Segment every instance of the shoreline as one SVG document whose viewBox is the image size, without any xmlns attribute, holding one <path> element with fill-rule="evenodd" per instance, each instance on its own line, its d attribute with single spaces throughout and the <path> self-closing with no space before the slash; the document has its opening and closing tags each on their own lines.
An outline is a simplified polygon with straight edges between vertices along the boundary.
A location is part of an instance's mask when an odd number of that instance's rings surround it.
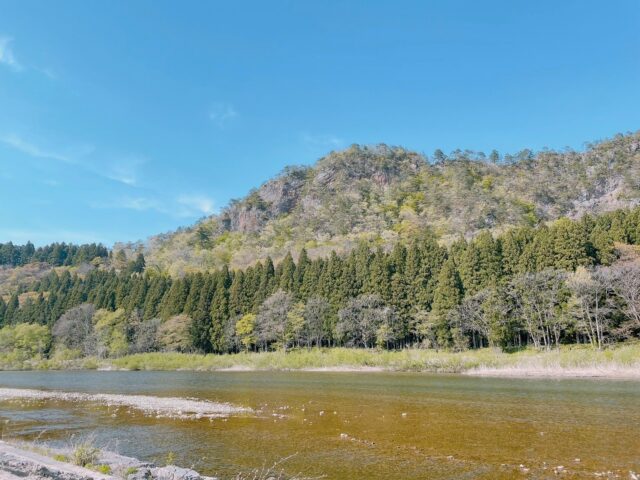
<svg viewBox="0 0 640 480">
<path fill-rule="evenodd" d="M 577 368 L 545 369 L 533 368 L 529 369 L 523 368 L 504 368 L 472 370 L 460 373 L 463 375 L 478 377 L 537 379 L 598 379 L 621 380 L 640 380 L 640 367 L 624 369 L 614 368 L 609 369 L 603 368 L 590 368 Z"/>
<path fill-rule="evenodd" d="M 250 353 L 223 354 L 155 353 L 136 354 L 110 359 L 87 358 L 65 359 L 29 359 L 7 362 L 0 355 L 0 371 L 56 370 L 69 371 L 79 370 L 96 371 L 184 371 L 207 372 L 251 372 L 272 371 L 295 372 L 360 373 L 400 372 L 439 374 L 457 374 L 482 377 L 545 378 L 600 378 L 640 380 L 640 343 L 629 343 L 613 346 L 605 350 L 596 350 L 587 346 L 568 346 L 549 351 L 526 349 L 510 353 L 490 348 L 458 352 L 436 351 L 416 348 L 394 351 L 336 348 Z"/>
<path fill-rule="evenodd" d="M 338 373 L 409 373 L 439 375 L 454 375 L 478 377 L 529 378 L 587 378 L 640 380 L 640 367 L 622 369 L 616 368 L 564 368 L 554 369 L 532 368 L 492 368 L 474 369 L 455 372 L 451 372 L 424 370 L 417 371 L 413 370 L 398 370 L 393 368 L 343 365 L 345 366 L 303 368 L 297 369 L 271 369 L 253 368 L 240 365 L 239 366 L 207 371 L 214 372 L 228 372 L 232 373 L 253 372 L 281 372 Z M 135 370 L 106 370 L 110 371 L 137 371 Z M 186 369 L 181 371 L 203 371 Z M 146 370 L 150 371 L 165 371 L 163 370 Z"/>
<path fill-rule="evenodd" d="M 8 442 L 0 439 L 0 479 L 15 480 L 26 478 L 32 478 L 58 480 L 175 480 L 183 479 L 187 480 L 217 480 L 216 478 L 202 475 L 192 469 L 169 465 L 162 467 L 133 458 L 120 455 L 107 450 L 99 449 L 87 444 L 80 447 L 91 451 L 91 460 L 96 463 L 80 465 L 72 460 L 77 452 L 70 448 L 61 449 L 33 443 L 23 442 Z"/>
</svg>

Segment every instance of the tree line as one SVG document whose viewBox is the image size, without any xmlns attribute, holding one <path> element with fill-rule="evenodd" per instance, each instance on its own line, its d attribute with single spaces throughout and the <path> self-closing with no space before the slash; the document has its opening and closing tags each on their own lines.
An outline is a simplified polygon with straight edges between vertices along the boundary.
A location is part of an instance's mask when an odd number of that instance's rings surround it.
<svg viewBox="0 0 640 480">
<path fill-rule="evenodd" d="M 84 355 L 119 356 L 130 352 L 175 351 L 215 353 L 317 346 L 375 347 L 393 349 L 416 345 L 432 348 L 461 349 L 496 345 L 506 349 L 530 345 L 546 349 L 565 343 L 589 343 L 600 348 L 611 342 L 637 337 L 640 330 L 640 265 L 632 259 L 619 258 L 626 246 L 640 244 L 640 208 L 571 220 L 564 218 L 546 226 L 513 228 L 497 236 L 485 231 L 469 241 L 462 238 L 445 248 L 432 231 L 425 231 L 407 243 L 397 243 L 389 252 L 363 243 L 343 257 L 334 252 L 327 258 L 310 259 L 304 248 L 295 260 L 289 253 L 277 265 L 269 258 L 243 270 L 222 269 L 188 274 L 176 279 L 152 269 L 145 269 L 142 253 L 120 269 L 95 269 L 84 276 L 72 275 L 69 271 L 53 272 L 30 287 L 21 289 L 0 302 L 1 352 L 17 342 L 17 327 L 25 335 L 25 323 L 48 334 L 42 354 L 63 351 Z"/>
<path fill-rule="evenodd" d="M 30 241 L 23 245 L 15 245 L 11 242 L 6 243 L 0 243 L 0 265 L 4 265 L 14 267 L 21 266 L 35 262 L 42 262 L 47 263 L 53 266 L 70 266 L 88 262 L 96 258 L 104 258 L 108 257 L 109 253 L 108 249 L 102 245 L 93 243 L 92 244 L 78 245 L 62 243 L 56 243 L 36 248 Z"/>
</svg>

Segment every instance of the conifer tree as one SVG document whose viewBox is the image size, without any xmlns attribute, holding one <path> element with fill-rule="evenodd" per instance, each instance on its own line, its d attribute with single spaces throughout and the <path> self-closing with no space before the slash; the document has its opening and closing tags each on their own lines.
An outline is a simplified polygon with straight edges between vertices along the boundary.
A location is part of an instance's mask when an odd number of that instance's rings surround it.
<svg viewBox="0 0 640 480">
<path fill-rule="evenodd" d="M 295 287 L 296 266 L 293 260 L 292 256 L 289 251 L 287 254 L 278 266 L 280 270 L 280 275 L 278 281 L 280 289 L 290 292 L 295 293 L 296 288 Z"/>
<path fill-rule="evenodd" d="M 437 283 L 437 279 L 439 272 L 447 258 L 447 252 L 445 248 L 438 245 L 435 235 L 430 232 L 426 232 L 426 236 L 420 240 L 419 249 L 420 247 L 420 273 L 414 284 L 416 299 L 416 309 L 419 310 L 429 309 L 433 301 L 433 297 Z"/>
<path fill-rule="evenodd" d="M 592 260 L 589 255 L 589 240 L 586 232 L 581 223 L 564 218 L 555 223 L 551 232 L 553 236 L 554 267 L 561 269 L 573 271 L 579 266 L 586 266 L 591 264 Z"/>
<path fill-rule="evenodd" d="M 321 275 L 319 289 L 321 294 L 330 300 L 333 305 L 337 307 L 344 298 L 344 289 L 341 281 L 342 277 L 342 260 L 333 250 L 329 259 Z"/>
<path fill-rule="evenodd" d="M 183 310 L 184 313 L 192 317 L 196 309 L 200 299 L 200 295 L 203 289 L 204 283 L 204 277 L 202 273 L 199 272 L 194 275 L 191 278 L 189 286 L 189 292 L 187 296 Z"/>
<path fill-rule="evenodd" d="M 340 281 L 338 287 L 340 290 L 340 297 L 342 301 L 349 298 L 357 297 L 361 291 L 361 285 L 358 279 L 356 257 L 354 252 L 352 252 L 343 263 L 342 268 Z"/>
<path fill-rule="evenodd" d="M 5 312 L 5 324 L 11 324 L 15 323 L 15 318 L 17 317 L 20 305 L 19 304 L 19 300 L 17 292 L 10 296 L 10 298 L 7 304 Z"/>
<path fill-rule="evenodd" d="M 389 288 L 390 282 L 390 276 L 389 265 L 385 254 L 380 247 L 374 254 L 370 263 L 369 284 L 368 282 L 367 292 L 378 295 L 386 302 L 390 299 L 391 293 Z"/>
<path fill-rule="evenodd" d="M 261 271 L 261 275 L 259 280 L 259 284 L 254 297 L 254 307 L 257 309 L 271 293 L 273 288 L 275 273 L 274 265 L 272 260 L 269 256 L 265 261 Z"/>
<path fill-rule="evenodd" d="M 222 353 L 227 351 L 231 343 L 231 339 L 225 337 L 227 323 L 229 322 L 229 305 L 228 290 L 230 282 L 230 277 L 227 267 L 225 267 L 216 274 L 215 287 L 211 302 L 210 316 L 211 318 L 211 328 L 210 339 L 212 350 L 217 353 Z"/>
<path fill-rule="evenodd" d="M 502 271 L 501 264 L 501 255 L 499 243 L 494 240 L 490 232 L 484 231 L 479 234 L 473 241 L 469 243 L 460 260 L 459 270 L 463 285 L 466 293 L 472 295 L 490 286 L 495 286 L 500 279 Z"/>
<path fill-rule="evenodd" d="M 593 248 L 596 263 L 603 265 L 610 265 L 616 259 L 615 246 L 613 238 L 609 230 L 605 229 L 600 225 L 596 225 L 591 232 L 589 241 Z"/>
<path fill-rule="evenodd" d="M 191 340 L 194 348 L 200 351 L 207 352 L 211 352 L 211 316 L 210 318 L 211 303 L 215 286 L 213 277 L 210 273 L 203 276 L 203 282 L 202 287 L 198 296 L 198 303 L 191 316 L 193 320 L 190 329 Z"/>
<path fill-rule="evenodd" d="M 135 260 L 131 263 L 129 269 L 129 273 L 140 273 L 144 272 L 144 271 L 146 264 L 144 256 L 142 253 L 138 253 Z"/>
<path fill-rule="evenodd" d="M 148 286 L 146 277 L 136 277 L 131 280 L 132 283 L 131 292 L 127 300 L 127 305 L 125 309 L 128 313 L 130 313 L 136 310 L 140 310 L 144 307 Z M 98 306 L 98 302 L 92 301 L 96 306 Z"/>
<path fill-rule="evenodd" d="M 156 317 L 158 313 L 158 308 L 165 292 L 166 280 L 163 276 L 156 276 L 151 279 L 143 307 L 143 320 L 149 320 Z"/>
<path fill-rule="evenodd" d="M 300 292 L 303 283 L 306 270 L 309 266 L 311 262 L 308 256 L 307 250 L 304 247 L 300 252 L 296 266 L 294 280 L 295 285 L 294 288 L 294 292 L 296 296 L 300 296 Z"/>
<path fill-rule="evenodd" d="M 324 263 L 322 259 L 316 259 L 307 265 L 299 291 L 299 298 L 306 300 L 311 297 L 318 294 L 319 286 L 319 282 L 323 269 Z"/>
<path fill-rule="evenodd" d="M 444 264 L 438 275 L 437 286 L 434 293 L 434 298 L 431 312 L 434 318 L 436 325 L 438 342 L 443 346 L 448 345 L 451 339 L 447 316 L 448 312 L 460 303 L 463 297 L 463 292 L 462 283 L 455 265 L 453 259 L 448 259 Z"/>
<path fill-rule="evenodd" d="M 178 279 L 173 281 L 162 301 L 158 311 L 160 317 L 165 320 L 184 311 L 184 307 L 189 293 L 189 287 L 188 278 Z"/>
<path fill-rule="evenodd" d="M 364 242 L 360 242 L 356 248 L 354 254 L 356 281 L 359 293 L 364 293 L 367 287 L 370 269 L 371 253 L 369 246 Z"/>
<path fill-rule="evenodd" d="M 509 230 L 499 238 L 502 255 L 502 268 L 505 275 L 512 276 L 521 273 L 521 258 L 527 246 L 531 243 L 533 235 L 531 229 L 527 227 L 517 228 Z"/>
<path fill-rule="evenodd" d="M 244 284 L 245 275 L 241 269 L 237 271 L 233 272 L 233 276 L 229 290 L 229 304 L 228 309 L 230 318 L 235 318 L 242 315 L 245 311 L 249 311 L 246 307 L 247 302 L 245 299 L 245 290 L 246 286 Z"/>
<path fill-rule="evenodd" d="M 4 300 L 0 294 L 0 328 L 2 328 L 5 324 L 5 315 L 7 308 L 7 306 Z"/>
</svg>

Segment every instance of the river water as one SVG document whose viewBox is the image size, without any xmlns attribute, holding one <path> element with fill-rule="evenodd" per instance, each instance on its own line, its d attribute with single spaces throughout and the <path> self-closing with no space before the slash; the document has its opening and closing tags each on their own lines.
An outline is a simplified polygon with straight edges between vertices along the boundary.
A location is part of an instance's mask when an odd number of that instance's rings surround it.
<svg viewBox="0 0 640 480">
<path fill-rule="evenodd" d="M 1 400 L 2 437 L 62 443 L 91 434 L 97 444 L 120 453 L 161 463 L 171 451 L 177 465 L 191 466 L 203 473 L 231 479 L 239 472 L 270 465 L 284 458 L 280 468 L 305 477 L 320 476 L 329 479 L 451 479 L 587 478 L 632 478 L 630 472 L 640 472 L 640 381 L 516 379 L 393 373 L 259 372 L 0 372 L 0 387 L 94 393 L 137 394 L 205 399 L 253 408 L 254 412 L 225 418 L 201 419 L 154 418 L 134 409 L 107 407 L 90 402 Z"/>
</svg>

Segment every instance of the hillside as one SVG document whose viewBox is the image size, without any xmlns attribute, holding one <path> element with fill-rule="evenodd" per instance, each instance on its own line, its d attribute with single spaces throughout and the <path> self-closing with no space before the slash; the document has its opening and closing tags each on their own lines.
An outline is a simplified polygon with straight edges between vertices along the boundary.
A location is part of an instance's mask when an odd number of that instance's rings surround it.
<svg viewBox="0 0 640 480">
<path fill-rule="evenodd" d="M 434 163 L 415 153 L 391 147 L 356 147 L 324 157 L 313 167 L 289 169 L 216 215 L 180 232 L 153 238 L 137 253 L 91 245 L 54 244 L 36 249 L 33 245 L 0 244 L 0 368 L 31 368 L 40 361 L 64 362 L 84 358 L 118 358 L 130 354 L 164 352 L 231 353 L 312 347 L 403 349 L 409 347 L 464 350 L 496 345 L 508 350 L 530 345 L 537 349 L 587 343 L 596 349 L 640 337 L 640 238 L 640 137 L 636 133 L 591 146 L 583 152 L 523 152 L 516 158 L 486 160 L 483 155 L 455 151 L 449 158 L 437 152 Z"/>
<path fill-rule="evenodd" d="M 446 245 L 461 235 L 469 238 L 484 228 L 500 232 L 510 226 L 535 225 L 566 216 L 574 219 L 585 213 L 599 213 L 640 204 L 640 131 L 586 146 L 584 151 L 545 151 L 534 153 L 526 149 L 514 156 L 462 151 L 456 151 L 447 156 L 438 151 L 432 158 L 397 147 L 381 145 L 371 147 L 354 145 L 340 152 L 332 152 L 310 167 L 290 167 L 241 199 L 233 201 L 218 214 L 205 219 L 192 227 L 149 238 L 144 247 L 147 263 L 174 274 L 229 265 L 234 268 L 245 267 L 269 256 L 277 260 L 290 251 L 295 254 L 305 246 L 311 258 L 326 256 L 333 250 L 344 253 L 365 239 L 373 246 L 390 246 L 400 238 L 408 238 L 429 226 Z M 136 250 L 140 245 L 116 245 L 115 249 Z"/>
</svg>

